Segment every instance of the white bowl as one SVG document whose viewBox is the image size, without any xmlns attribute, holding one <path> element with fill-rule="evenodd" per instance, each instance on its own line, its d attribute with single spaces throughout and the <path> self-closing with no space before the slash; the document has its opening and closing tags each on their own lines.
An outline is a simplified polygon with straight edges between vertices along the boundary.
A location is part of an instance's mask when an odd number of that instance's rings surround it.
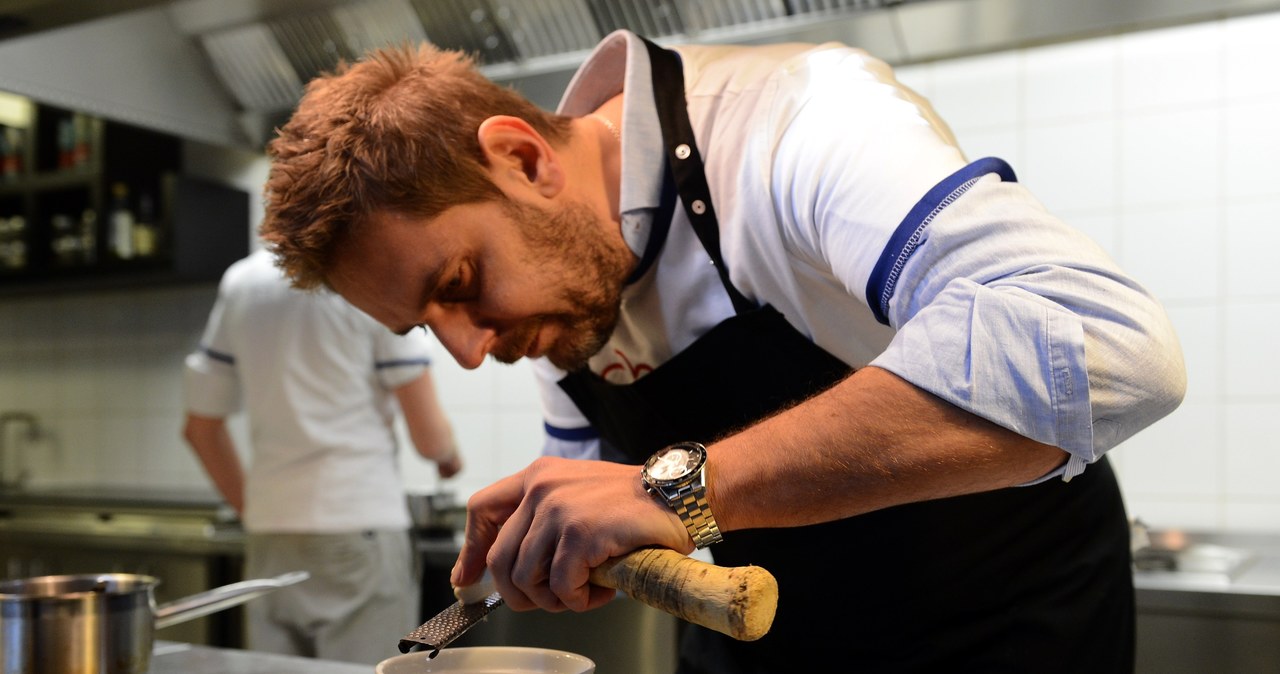
<svg viewBox="0 0 1280 674">
<path fill-rule="evenodd" d="M 436 673 L 461 674 L 591 674 L 595 672 L 595 663 L 584 656 L 564 651 L 527 647 L 462 647 L 444 649 L 434 658 L 428 658 L 429 652 L 423 651 L 396 656 L 380 662 L 376 668 L 376 674 L 413 674 Z"/>
</svg>

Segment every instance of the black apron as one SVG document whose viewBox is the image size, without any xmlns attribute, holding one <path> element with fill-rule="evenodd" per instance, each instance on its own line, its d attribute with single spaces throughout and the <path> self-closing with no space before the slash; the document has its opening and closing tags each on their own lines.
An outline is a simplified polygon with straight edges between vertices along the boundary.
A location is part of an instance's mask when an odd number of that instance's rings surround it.
<svg viewBox="0 0 1280 674">
<path fill-rule="evenodd" d="M 962 671 L 967 672 L 1131 672 L 1134 665 L 1134 605 L 1127 520 L 1115 476 L 1105 458 L 1068 483 L 1056 479 L 1035 485 L 893 507 L 835 522 L 797 528 L 732 531 L 710 549 L 718 565 L 761 565 L 779 580 L 779 606 L 771 632 L 756 642 L 740 642 L 697 626 L 681 626 L 680 673 L 733 673 Z M 737 311 L 662 366 L 630 385 L 612 385 L 583 367 L 559 383 L 600 432 L 605 458 L 638 464 L 659 447 L 680 440 L 712 441 L 832 385 L 852 372 L 851 368 L 800 334 L 772 306 L 756 307 L 731 284 L 719 250 L 718 227 L 685 105 L 680 57 L 649 43 L 654 86 L 671 176 L 687 213 Z"/>
</svg>

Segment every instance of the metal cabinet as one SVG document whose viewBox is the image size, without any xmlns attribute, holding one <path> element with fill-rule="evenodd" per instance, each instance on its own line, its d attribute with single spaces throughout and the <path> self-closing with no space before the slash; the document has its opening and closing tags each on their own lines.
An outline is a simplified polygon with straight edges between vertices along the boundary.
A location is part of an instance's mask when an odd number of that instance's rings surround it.
<svg viewBox="0 0 1280 674">
<path fill-rule="evenodd" d="M 1280 670 L 1280 596 L 1271 597 L 1244 595 L 1207 591 L 1169 590 L 1140 590 L 1138 594 L 1137 649 L 1137 671 L 1141 673 L 1214 672 L 1225 674 L 1273 674 Z"/>
<path fill-rule="evenodd" d="M 1137 608 L 1137 671 L 1142 674 L 1166 674 L 1182 672 L 1212 672 L 1226 674 L 1273 674 L 1280 671 L 1280 538 L 1275 535 L 1166 531 L 1162 547 L 1175 553 L 1172 558 L 1191 556 L 1195 564 L 1171 564 L 1165 569 L 1139 569 L 1135 576 Z M 1196 551 L 1239 553 L 1218 556 L 1231 563 L 1220 566 L 1206 563 L 1215 560 Z"/>
</svg>

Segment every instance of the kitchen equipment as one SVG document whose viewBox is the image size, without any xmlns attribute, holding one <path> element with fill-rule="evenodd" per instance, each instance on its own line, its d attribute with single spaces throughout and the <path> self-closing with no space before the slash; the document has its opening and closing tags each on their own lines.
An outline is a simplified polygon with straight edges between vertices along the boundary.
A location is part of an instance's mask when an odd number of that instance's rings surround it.
<svg viewBox="0 0 1280 674">
<path fill-rule="evenodd" d="M 769 631 L 777 606 L 777 582 L 769 572 L 759 567 L 721 567 L 694 559 L 669 549 L 646 548 L 609 560 L 592 570 L 589 578 L 593 584 L 618 590 L 641 602 L 685 620 L 720 632 L 739 640 L 750 641 L 758 639 Z M 503 603 L 501 596 L 494 592 L 482 601 L 471 604 L 455 603 L 404 637 L 398 645 L 404 654 L 420 644 L 432 649 L 431 658 Z"/>
<path fill-rule="evenodd" d="M 134 574 L 87 574 L 37 577 L 0 582 L 0 671 L 4 674 L 38 674 L 52 671 L 61 674 L 143 674 L 149 667 L 155 630 L 235 606 L 272 591 L 308 579 L 307 572 L 293 572 L 272 578 L 242 581 L 156 606 L 153 591 L 161 581 L 153 576 Z"/>
<path fill-rule="evenodd" d="M 591 674 L 595 672 L 595 664 L 587 657 L 564 651 L 538 648 L 518 647 L 466 647 L 447 650 L 434 658 L 425 653 L 414 653 L 392 657 L 379 663 L 374 674 L 426 674 L 430 673 L 475 674 L 500 672 L 504 674 Z"/>
<path fill-rule="evenodd" d="M 1194 540 L 1184 531 L 1173 529 L 1154 531 L 1147 529 L 1144 533 L 1145 544 L 1132 550 L 1135 571 L 1145 572 L 1152 578 L 1169 575 L 1188 580 L 1228 583 L 1250 567 L 1258 559 L 1258 554 L 1252 550 Z"/>
<path fill-rule="evenodd" d="M 97 485 L 69 485 L 56 487 L 29 488 L 21 492 L 0 492 L 0 580 L 74 574 L 133 573 L 164 579 L 154 593 L 159 604 L 246 579 L 243 573 L 244 533 L 229 506 L 214 491 L 168 488 L 108 487 Z M 244 646 L 242 610 L 222 611 L 157 631 L 156 638 L 161 640 L 236 648 Z"/>
<path fill-rule="evenodd" d="M 422 537 L 431 538 L 451 538 L 465 528 L 466 512 L 465 504 L 459 504 L 453 492 L 440 490 L 432 493 L 410 493 L 406 495 L 406 501 L 415 531 Z"/>
</svg>

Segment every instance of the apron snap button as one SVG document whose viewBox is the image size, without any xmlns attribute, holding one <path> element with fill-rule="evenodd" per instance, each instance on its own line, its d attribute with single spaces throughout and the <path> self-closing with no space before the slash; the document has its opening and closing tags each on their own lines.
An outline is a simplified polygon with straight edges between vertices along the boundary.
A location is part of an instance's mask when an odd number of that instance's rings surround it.
<svg viewBox="0 0 1280 674">
<path fill-rule="evenodd" d="M 696 214 L 700 215 L 706 212 L 706 204 L 701 200 L 694 200 L 690 205 L 692 211 Z"/>
<path fill-rule="evenodd" d="M 691 154 L 691 150 L 689 145 L 682 143 L 675 148 L 675 154 L 677 158 L 682 159 L 687 159 Z"/>
</svg>

